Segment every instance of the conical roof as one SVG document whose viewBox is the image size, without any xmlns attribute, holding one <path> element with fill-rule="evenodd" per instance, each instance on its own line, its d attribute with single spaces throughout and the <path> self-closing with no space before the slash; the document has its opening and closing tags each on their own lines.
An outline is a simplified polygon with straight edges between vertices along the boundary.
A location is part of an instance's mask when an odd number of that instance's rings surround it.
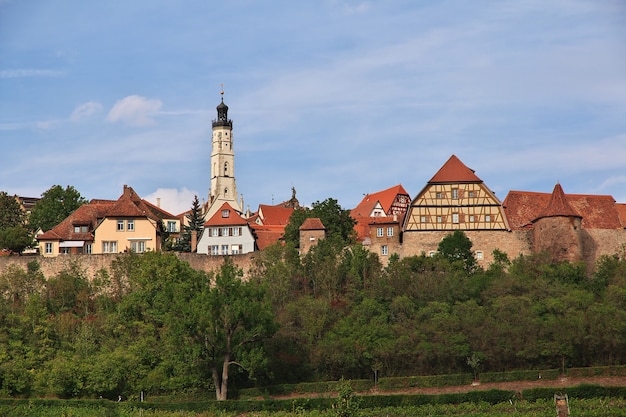
<svg viewBox="0 0 626 417">
<path fill-rule="evenodd" d="M 548 204 L 537 216 L 533 221 L 534 222 L 542 218 L 551 217 L 575 217 L 582 218 L 582 216 L 570 205 L 560 184 L 558 182 L 555 186 Z"/>
</svg>

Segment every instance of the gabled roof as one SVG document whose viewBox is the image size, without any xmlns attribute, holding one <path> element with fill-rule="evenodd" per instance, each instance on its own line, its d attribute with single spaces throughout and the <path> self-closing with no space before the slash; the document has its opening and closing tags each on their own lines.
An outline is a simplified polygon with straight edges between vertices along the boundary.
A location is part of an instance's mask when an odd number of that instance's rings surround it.
<svg viewBox="0 0 626 417">
<path fill-rule="evenodd" d="M 350 212 L 353 217 L 369 217 L 378 203 L 380 206 L 385 213 L 389 214 L 391 207 L 398 195 L 405 195 L 410 198 L 408 193 L 401 184 L 399 184 L 384 190 L 370 194 L 365 195 L 361 202 Z"/>
<path fill-rule="evenodd" d="M 533 221 L 534 222 L 542 218 L 551 217 L 574 217 L 583 218 L 569 203 L 560 184 L 558 182 L 555 186 L 547 206 L 541 211 Z"/>
<path fill-rule="evenodd" d="M 248 222 L 242 218 L 238 211 L 233 208 L 228 202 L 224 202 L 222 205 L 209 220 L 206 221 L 204 225 L 205 227 L 218 226 L 239 226 L 248 225 Z"/>
<path fill-rule="evenodd" d="M 483 182 L 480 178 L 475 175 L 474 171 L 466 166 L 456 155 L 452 155 L 448 160 L 437 172 L 428 183 L 430 184 L 437 183 L 462 183 Z"/>
<path fill-rule="evenodd" d="M 605 195 L 563 194 L 569 204 L 582 218 L 582 229 L 618 229 L 623 228 L 613 196 Z M 550 202 L 553 194 L 545 193 L 518 191 L 510 191 L 507 195 L 503 204 L 508 221 L 512 230 L 517 230 L 531 228 L 533 220 L 537 219 Z"/>
<path fill-rule="evenodd" d="M 322 222 L 319 218 L 307 218 L 300 227 L 299 230 L 324 230 L 326 229 Z"/>
<path fill-rule="evenodd" d="M 259 206 L 258 215 L 261 220 L 263 225 L 285 225 L 289 223 L 289 220 L 294 210 L 295 209 L 282 206 L 281 205 L 277 206 L 266 205 L 260 204 Z"/>
</svg>

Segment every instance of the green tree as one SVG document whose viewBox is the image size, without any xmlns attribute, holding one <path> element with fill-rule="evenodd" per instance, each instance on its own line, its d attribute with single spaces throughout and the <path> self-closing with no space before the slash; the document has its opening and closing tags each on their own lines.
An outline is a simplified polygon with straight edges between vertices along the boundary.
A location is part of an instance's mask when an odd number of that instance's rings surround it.
<svg viewBox="0 0 626 417">
<path fill-rule="evenodd" d="M 452 263 L 460 263 L 465 271 L 472 272 L 477 268 L 476 260 L 472 251 L 472 241 L 467 237 L 463 231 L 457 230 L 442 239 L 439 244 L 438 250 L 441 255 Z"/>
<path fill-rule="evenodd" d="M 273 335 L 277 329 L 271 305 L 266 298 L 264 287 L 252 281 L 242 281 L 243 271 L 226 258 L 219 271 L 211 282 L 201 280 L 189 298 L 183 293 L 178 293 L 183 296 L 176 304 L 178 308 L 173 317 L 175 321 L 172 325 L 180 324 L 179 335 L 194 342 L 200 348 L 199 353 L 210 369 L 215 389 L 217 400 L 227 400 L 229 373 L 231 365 L 237 365 L 251 376 L 263 365 L 266 359 L 261 344 L 262 340 Z"/>
<path fill-rule="evenodd" d="M 312 208 L 308 209 L 304 208 L 295 210 L 285 228 L 285 241 L 294 247 L 299 247 L 299 228 L 307 218 L 320 218 L 326 229 L 326 237 L 329 238 L 333 237 L 339 239 L 345 243 L 353 243 L 355 234 L 354 229 L 355 221 L 350 215 L 350 210 L 343 209 L 335 199 L 329 198 L 321 202 L 318 201 L 312 204 Z"/>
<path fill-rule="evenodd" d="M 0 229 L 0 249 L 7 249 L 12 252 L 20 254 L 28 247 L 30 247 L 33 243 L 33 239 L 28 229 L 22 225 L 18 225 L 4 229 Z"/>
<path fill-rule="evenodd" d="M 175 251 L 187 252 L 191 252 L 191 242 L 192 232 L 195 231 L 197 241 L 199 240 L 204 228 L 204 219 L 203 219 L 201 206 L 197 196 L 195 194 L 191 209 L 186 215 L 188 222 L 188 224 L 184 226 L 184 230 L 178 243 L 174 247 Z"/>
<path fill-rule="evenodd" d="M 0 230 L 22 225 L 25 223 L 25 214 L 20 205 L 14 196 L 9 196 L 6 192 L 2 191 L 0 194 Z"/>
<path fill-rule="evenodd" d="M 54 185 L 42 194 L 42 198 L 35 204 L 31 212 L 29 221 L 29 225 L 32 230 L 36 230 L 39 228 L 44 231 L 48 231 L 58 224 L 71 214 L 76 209 L 87 202 L 73 186 L 68 186 L 64 189 L 59 185 Z"/>
</svg>

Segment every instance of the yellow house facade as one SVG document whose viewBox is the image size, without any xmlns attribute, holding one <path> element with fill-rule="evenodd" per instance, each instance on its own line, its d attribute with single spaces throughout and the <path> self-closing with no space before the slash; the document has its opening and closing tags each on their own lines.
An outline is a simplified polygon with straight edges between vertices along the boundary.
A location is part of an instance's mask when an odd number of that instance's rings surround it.
<svg viewBox="0 0 626 417">
<path fill-rule="evenodd" d="M 132 251 L 138 253 L 161 250 L 164 236 L 178 237 L 180 230 L 180 222 L 179 218 L 140 198 L 132 188 L 125 185 L 122 196 L 117 201 L 105 200 L 94 200 L 78 209 L 53 229 L 42 234 L 38 238 L 40 254 L 47 257 L 52 257 L 64 254 L 101 254 L 127 252 Z"/>
</svg>

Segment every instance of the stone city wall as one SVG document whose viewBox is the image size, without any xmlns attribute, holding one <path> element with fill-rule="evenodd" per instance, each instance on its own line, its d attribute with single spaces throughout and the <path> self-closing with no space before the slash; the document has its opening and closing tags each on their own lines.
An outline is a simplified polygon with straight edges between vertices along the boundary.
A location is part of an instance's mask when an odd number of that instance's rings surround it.
<svg viewBox="0 0 626 417">
<path fill-rule="evenodd" d="M 119 256 L 125 256 L 117 254 L 96 254 L 84 255 L 62 255 L 55 257 L 31 256 L 8 256 L 0 257 L 0 274 L 4 273 L 12 264 L 26 270 L 29 262 L 34 261 L 38 262 L 41 270 L 46 278 L 52 277 L 69 267 L 72 262 L 77 262 L 80 268 L 84 269 L 88 278 L 93 278 L 100 269 L 110 270 L 113 261 Z M 180 259 L 188 263 L 194 269 L 208 272 L 217 270 L 223 263 L 223 256 L 213 256 L 191 253 L 175 253 Z M 251 267 L 255 252 L 247 254 L 231 255 L 230 257 L 236 265 L 243 269 L 245 275 Z"/>
</svg>

